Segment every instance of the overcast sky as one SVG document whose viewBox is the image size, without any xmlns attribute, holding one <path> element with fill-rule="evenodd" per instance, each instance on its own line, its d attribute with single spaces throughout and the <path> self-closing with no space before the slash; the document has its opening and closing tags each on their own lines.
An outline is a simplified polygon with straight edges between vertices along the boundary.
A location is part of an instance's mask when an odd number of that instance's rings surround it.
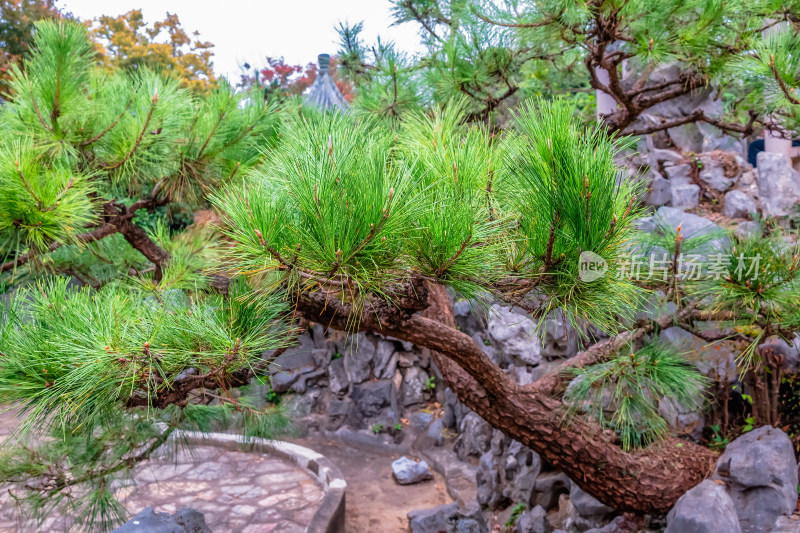
<svg viewBox="0 0 800 533">
<path fill-rule="evenodd" d="M 265 56 L 284 57 L 287 63 L 303 65 L 316 60 L 318 53 L 335 53 L 337 49 L 336 25 L 341 21 L 364 22 L 363 38 L 371 44 L 378 34 L 383 39 L 395 41 L 400 49 L 411 52 L 421 50 L 416 26 L 409 24 L 390 28 L 389 0 L 224 0 L 220 1 L 186 0 L 133 0 L 129 1 L 75 0 L 60 0 L 56 4 L 82 19 L 90 19 L 102 15 L 118 15 L 133 9 L 141 9 L 146 22 L 150 23 L 164 18 L 166 12 L 177 13 L 185 31 L 200 31 L 200 38 L 215 43 L 214 68 L 216 73 L 237 79 L 240 65 L 246 61 L 253 65 L 265 65 Z"/>
</svg>

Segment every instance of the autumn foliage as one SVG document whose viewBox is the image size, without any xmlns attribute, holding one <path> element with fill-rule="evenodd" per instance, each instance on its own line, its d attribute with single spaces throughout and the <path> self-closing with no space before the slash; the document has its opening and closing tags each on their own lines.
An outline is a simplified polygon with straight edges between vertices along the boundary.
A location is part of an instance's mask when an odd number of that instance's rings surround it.
<svg viewBox="0 0 800 533">
<path fill-rule="evenodd" d="M 318 65 L 314 63 L 309 63 L 304 66 L 287 64 L 283 57 L 268 57 L 266 59 L 267 66 L 257 70 L 258 74 L 258 84 L 263 87 L 267 98 L 299 95 L 303 94 L 314 82 L 318 74 Z M 337 58 L 333 57 L 331 61 L 329 71 L 339 90 L 347 101 L 352 101 L 354 95 L 352 82 L 337 74 Z M 240 81 L 241 86 L 254 86 L 256 82 L 255 76 L 246 71 L 250 65 L 246 65 Z"/>
<path fill-rule="evenodd" d="M 101 65 L 110 68 L 114 67 L 129 70 L 145 67 L 160 74 L 173 76 L 181 81 L 181 85 L 195 91 L 204 91 L 217 83 L 213 72 L 212 53 L 213 44 L 199 39 L 199 33 L 195 31 L 190 34 L 182 27 L 177 15 L 168 13 L 165 19 L 149 25 L 145 22 L 141 10 L 132 10 L 118 16 L 102 16 L 89 24 L 92 36 L 97 43 Z"/>
</svg>

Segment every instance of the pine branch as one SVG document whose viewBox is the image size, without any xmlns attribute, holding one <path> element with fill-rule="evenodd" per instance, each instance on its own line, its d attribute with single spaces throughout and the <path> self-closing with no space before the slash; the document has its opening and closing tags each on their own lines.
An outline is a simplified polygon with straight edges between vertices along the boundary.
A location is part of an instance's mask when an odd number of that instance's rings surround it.
<svg viewBox="0 0 800 533">
<path fill-rule="evenodd" d="M 440 277 L 457 261 L 459 257 L 468 246 L 473 235 L 469 233 L 462 243 L 458 251 L 450 258 L 443 263 L 436 272 L 436 277 Z"/>
<path fill-rule="evenodd" d="M 774 56 L 770 60 L 770 66 L 773 76 L 782 92 L 789 102 L 796 105 L 800 105 L 800 100 L 791 94 L 795 90 L 789 88 L 778 71 L 775 65 Z"/>
<path fill-rule="evenodd" d="M 90 243 L 114 234 L 119 231 L 117 227 L 112 224 L 105 223 L 94 230 L 76 235 L 74 241 L 80 243 Z M 25 264 L 37 254 L 29 252 L 18 257 L 17 259 L 0 264 L 0 272 L 4 272 Z M 66 243 L 54 242 L 49 245 L 46 253 L 52 252 L 56 250 Z"/>
<path fill-rule="evenodd" d="M 128 105 L 126 105 L 122 112 L 103 130 L 93 137 L 87 140 L 80 143 L 80 146 L 88 146 L 98 141 L 110 131 L 126 113 Z"/>
<path fill-rule="evenodd" d="M 48 474 L 44 474 L 42 477 L 51 481 L 45 482 L 40 486 L 25 485 L 30 490 L 35 490 L 45 493 L 45 497 L 53 497 L 68 488 L 95 480 L 100 479 L 123 470 L 130 470 L 137 464 L 147 460 L 167 441 L 176 429 L 175 425 L 171 425 L 163 432 L 143 451 L 133 456 L 123 458 L 115 464 L 96 470 L 90 470 L 75 478 L 69 478 L 56 470 L 49 470 Z"/>
<path fill-rule="evenodd" d="M 15 161 L 17 173 L 24 187 L 33 199 L 37 202 L 39 210 L 42 210 L 43 207 L 43 203 L 40 197 L 35 193 L 30 184 L 27 180 L 21 168 L 19 161 Z"/>
<path fill-rule="evenodd" d="M 151 121 L 157 102 L 158 104 L 159 98 L 157 91 L 151 99 L 151 104 L 146 119 L 140 132 L 132 148 L 122 159 L 115 163 L 104 167 L 107 170 L 113 170 L 124 164 L 134 154 L 142 140 L 148 128 L 149 122 Z"/>
<path fill-rule="evenodd" d="M 224 372 L 223 368 L 214 369 L 203 375 L 191 375 L 175 380 L 166 386 L 150 394 L 137 394 L 129 398 L 126 403 L 127 408 L 140 407 L 154 407 L 163 409 L 171 405 L 182 407 L 187 406 L 189 394 L 198 389 L 226 389 L 242 387 L 248 385 L 251 379 L 270 368 L 274 362 L 288 347 L 275 349 L 268 357 L 262 358 L 259 362 L 238 369 L 230 373 Z"/>
<path fill-rule="evenodd" d="M 203 154 L 220 123 L 221 123 L 226 114 L 223 110 L 219 115 L 214 125 L 206 138 L 204 143 L 199 151 L 196 159 L 199 160 L 201 159 Z"/>
<path fill-rule="evenodd" d="M 148 237 L 147 239 L 153 246 L 142 244 L 142 235 L 146 236 L 142 230 L 134 226 L 130 221 L 139 209 L 156 207 L 170 202 L 166 197 L 159 200 L 152 196 L 150 198 L 137 201 L 128 208 L 119 205 L 113 200 L 102 205 L 107 220 L 98 227 L 90 231 L 78 234 L 73 238 L 74 242 L 84 244 L 101 240 L 111 235 L 122 232 L 123 227 L 137 244 L 148 250 L 148 255 L 143 253 L 146 257 L 149 255 L 157 259 L 162 263 L 166 260 L 167 255 L 162 249 L 159 253 L 155 248 L 159 249 Z M 40 252 L 28 252 L 13 260 L 0 264 L 0 273 L 14 269 L 27 263 Z M 53 241 L 43 253 L 49 253 L 55 251 L 67 242 Z M 70 183 L 61 193 L 63 194 L 69 188 Z M 157 192 L 158 185 L 153 192 Z M 130 229 L 132 225 L 137 229 Z"/>
<path fill-rule="evenodd" d="M 562 393 L 569 379 L 568 375 L 564 370 L 578 368 L 585 368 L 606 361 L 625 346 L 629 345 L 649 333 L 657 329 L 662 329 L 677 321 L 690 317 L 694 312 L 694 305 L 689 305 L 676 315 L 666 314 L 653 321 L 649 321 L 645 324 L 621 333 L 611 338 L 599 342 L 573 357 L 564 361 L 561 365 L 535 382 L 527 386 L 526 389 L 553 396 L 557 396 Z"/>
<path fill-rule="evenodd" d="M 33 108 L 42 126 L 49 131 L 54 132 L 53 128 L 47 123 L 42 115 L 35 97 L 32 84 L 30 88 L 31 93 L 31 97 Z"/>
<path fill-rule="evenodd" d="M 478 10 L 474 5 L 470 5 L 470 9 L 475 16 L 481 20 L 491 25 L 508 28 L 537 28 L 546 26 L 552 24 L 560 19 L 564 11 L 564 9 L 555 17 L 548 16 L 548 19 L 539 22 L 527 23 L 510 23 L 498 21 L 492 19 L 480 12 Z"/>
</svg>

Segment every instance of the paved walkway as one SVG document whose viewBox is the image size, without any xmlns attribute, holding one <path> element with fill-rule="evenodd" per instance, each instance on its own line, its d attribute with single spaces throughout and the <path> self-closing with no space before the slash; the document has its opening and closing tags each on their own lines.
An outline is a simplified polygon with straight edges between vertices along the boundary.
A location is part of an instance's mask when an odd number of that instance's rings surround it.
<svg viewBox="0 0 800 533">
<path fill-rule="evenodd" d="M 293 465 L 264 455 L 222 449 L 205 445 L 194 446 L 189 450 L 182 450 L 175 454 L 155 458 L 136 467 L 133 472 L 133 480 L 121 480 L 115 495 L 132 515 L 150 505 L 158 512 L 173 512 L 182 507 L 192 507 L 202 512 L 211 530 L 215 532 L 264 533 L 288 533 L 303 532 L 313 516 L 323 495 L 320 486 L 309 474 Z M 49 517 L 41 527 L 29 526 L 23 527 L 18 522 L 14 505 L 6 486 L 0 485 L 0 533 L 52 533 L 65 531 L 69 521 L 63 517 Z M 7 414 L 0 414 L 0 439 L 13 427 L 14 419 Z"/>
</svg>

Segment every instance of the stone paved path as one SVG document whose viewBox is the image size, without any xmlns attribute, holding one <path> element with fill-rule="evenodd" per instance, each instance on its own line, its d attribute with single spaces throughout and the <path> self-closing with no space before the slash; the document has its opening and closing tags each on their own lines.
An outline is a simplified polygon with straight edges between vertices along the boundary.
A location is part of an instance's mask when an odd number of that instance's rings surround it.
<svg viewBox="0 0 800 533">
<path fill-rule="evenodd" d="M 134 469 L 133 480 L 121 480 L 116 493 L 122 504 L 133 514 L 148 506 L 153 506 L 157 512 L 173 512 L 182 507 L 192 507 L 204 513 L 207 522 L 214 533 L 290 533 L 303 532 L 310 521 L 323 495 L 320 486 L 309 474 L 291 464 L 262 455 L 224 449 L 203 445 L 168 456 L 160 456 Z M 0 533 L 53 533 L 66 531 L 67 521 L 60 517 L 49 518 L 41 527 L 22 526 L 18 523 L 13 502 L 5 489 L 0 485 Z M 0 439 L 7 431 L 14 419 L 6 414 L 0 414 Z"/>
</svg>

